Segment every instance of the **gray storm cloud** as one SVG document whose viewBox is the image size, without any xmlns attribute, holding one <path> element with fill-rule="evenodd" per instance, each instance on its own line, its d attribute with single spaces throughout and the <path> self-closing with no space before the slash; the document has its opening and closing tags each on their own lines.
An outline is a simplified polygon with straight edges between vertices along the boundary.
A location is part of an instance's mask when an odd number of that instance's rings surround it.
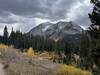
<svg viewBox="0 0 100 75">
<path fill-rule="evenodd" d="M 84 25 L 82 26 L 89 25 L 90 23 L 88 17 L 88 13 L 91 12 L 92 8 L 92 5 L 90 4 L 90 0 L 0 0 L 0 33 L 2 29 L 3 30 L 4 25 L 7 25 L 9 29 L 9 31 L 11 30 L 11 26 L 12 26 L 16 29 L 20 29 L 24 32 L 27 32 L 28 31 L 33 27 L 39 24 L 40 23 L 47 21 L 56 21 L 60 20 L 73 21 L 80 25 Z"/>
</svg>

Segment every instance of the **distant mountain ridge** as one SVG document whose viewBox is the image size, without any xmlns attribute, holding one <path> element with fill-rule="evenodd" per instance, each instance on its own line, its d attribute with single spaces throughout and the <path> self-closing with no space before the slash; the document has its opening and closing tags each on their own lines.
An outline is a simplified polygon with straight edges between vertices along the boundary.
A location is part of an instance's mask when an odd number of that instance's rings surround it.
<svg viewBox="0 0 100 75">
<path fill-rule="evenodd" d="M 71 37 L 72 40 L 72 37 L 76 35 L 80 35 L 81 34 L 83 29 L 78 25 L 77 25 L 72 22 L 58 21 L 60 22 L 54 23 L 56 24 L 48 22 L 42 23 L 37 26 L 29 31 L 28 34 L 28 35 L 39 36 L 47 38 L 52 39 L 56 41 L 60 40 L 61 39 L 66 39 L 70 37 Z M 74 37 L 73 39 L 78 39 L 78 37 Z"/>
</svg>

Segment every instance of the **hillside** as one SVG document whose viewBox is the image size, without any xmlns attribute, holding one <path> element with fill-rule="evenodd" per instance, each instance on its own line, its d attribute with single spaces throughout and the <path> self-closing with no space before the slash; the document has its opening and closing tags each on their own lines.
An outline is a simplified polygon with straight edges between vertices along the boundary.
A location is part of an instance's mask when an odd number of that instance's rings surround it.
<svg viewBox="0 0 100 75">
<path fill-rule="evenodd" d="M 42 56 L 46 53 L 43 53 L 39 55 L 36 57 L 35 55 L 34 59 L 33 57 L 31 63 L 30 60 L 27 56 L 26 53 L 19 52 L 21 51 L 19 50 L 11 47 L 5 46 L 1 48 L 0 49 L 0 63 L 4 65 L 5 75 L 66 75 L 66 74 L 67 73 L 68 73 L 67 75 L 77 75 L 81 74 L 79 75 L 92 75 L 91 73 L 87 71 L 83 71 L 80 69 L 78 69 L 74 67 L 69 66 L 65 67 L 63 67 L 63 64 L 56 63 L 52 62 L 52 60 L 44 58 L 44 56 Z M 72 67 L 72 70 L 71 71 L 69 70 L 67 71 L 67 68 L 71 69 Z M 73 72 L 72 74 L 70 74 L 70 71 L 71 72 L 74 71 Z M 66 69 L 63 71 L 61 70 Z M 75 72 L 74 70 L 75 68 Z"/>
</svg>

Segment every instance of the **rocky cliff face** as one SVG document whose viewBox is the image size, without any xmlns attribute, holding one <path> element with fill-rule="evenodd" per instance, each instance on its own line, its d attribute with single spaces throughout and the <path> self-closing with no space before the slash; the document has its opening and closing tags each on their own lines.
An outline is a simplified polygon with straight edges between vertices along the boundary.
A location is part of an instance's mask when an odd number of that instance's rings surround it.
<svg viewBox="0 0 100 75">
<path fill-rule="evenodd" d="M 30 30 L 28 34 L 30 35 L 37 36 L 41 36 L 47 38 L 53 39 L 53 40 L 57 41 L 61 39 L 68 40 L 72 40 L 70 39 L 74 40 L 74 39 L 78 40 L 79 38 L 78 34 L 79 36 L 82 32 L 82 28 L 78 25 L 77 25 L 72 22 L 65 22 L 61 21 L 59 22 L 54 24 L 49 22 L 43 23 L 37 26 L 31 30 Z"/>
</svg>

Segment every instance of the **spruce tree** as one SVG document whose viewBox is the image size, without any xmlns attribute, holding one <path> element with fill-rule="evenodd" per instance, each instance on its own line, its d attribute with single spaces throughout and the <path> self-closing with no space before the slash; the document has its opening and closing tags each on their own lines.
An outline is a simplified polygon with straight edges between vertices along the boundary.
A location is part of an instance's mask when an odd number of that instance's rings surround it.
<svg viewBox="0 0 100 75">
<path fill-rule="evenodd" d="M 100 69 L 100 59 L 99 61 L 100 57 L 100 1 L 98 0 L 91 0 L 91 1 L 93 4 L 94 5 L 92 13 L 89 14 L 89 18 L 90 18 L 92 24 L 91 25 L 89 28 L 89 31 L 88 32 L 90 33 L 92 40 L 92 50 L 91 48 L 92 52 L 91 50 L 92 54 L 91 59 L 92 57 L 94 61 L 98 66 Z"/>
<path fill-rule="evenodd" d="M 14 45 L 14 35 L 15 33 L 12 27 L 12 30 L 10 34 L 10 38 L 9 36 L 10 40 L 10 44 Z"/>
<path fill-rule="evenodd" d="M 89 14 L 89 17 L 92 23 L 90 27 L 89 26 L 89 30 L 91 31 L 91 36 L 97 39 L 98 38 L 100 37 L 100 1 L 96 0 L 91 0 L 91 1 L 94 5 L 93 10 L 91 14 Z"/>
<path fill-rule="evenodd" d="M 3 43 L 6 44 L 8 43 L 8 33 L 7 26 L 4 27 L 3 38 Z"/>
</svg>

